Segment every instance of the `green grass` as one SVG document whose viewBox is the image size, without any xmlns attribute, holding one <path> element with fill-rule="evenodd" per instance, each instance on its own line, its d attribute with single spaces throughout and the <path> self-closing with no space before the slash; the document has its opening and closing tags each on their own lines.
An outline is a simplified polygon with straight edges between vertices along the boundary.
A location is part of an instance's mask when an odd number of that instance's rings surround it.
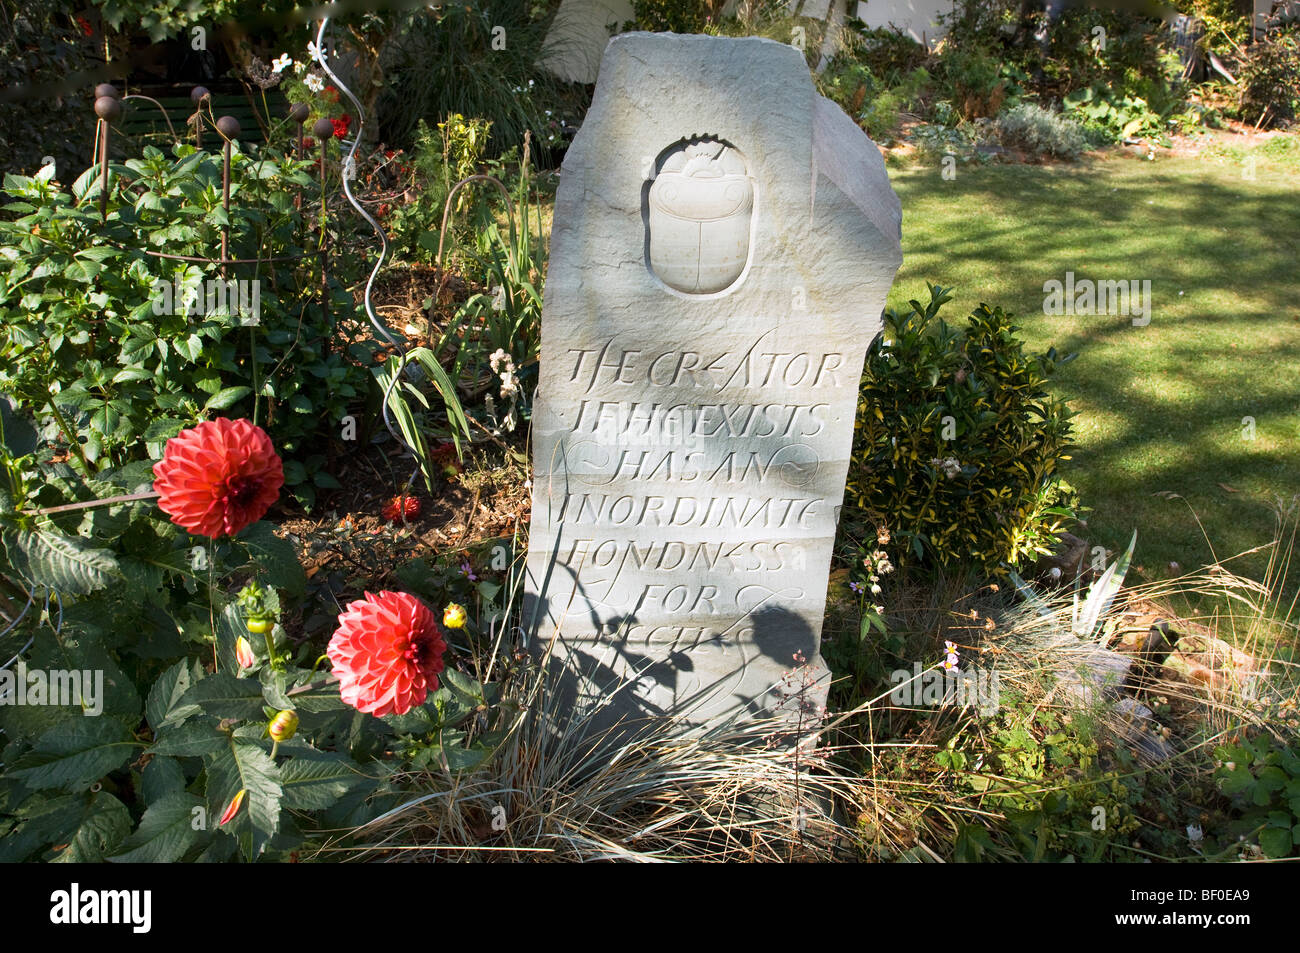
<svg viewBox="0 0 1300 953">
<path fill-rule="evenodd" d="M 1015 312 L 1031 347 L 1079 355 L 1060 371 L 1056 386 L 1075 410 L 1078 447 L 1064 472 L 1091 508 L 1086 535 L 1094 542 L 1121 550 L 1133 528 L 1140 532 L 1135 564 L 1151 576 L 1166 576 L 1171 560 L 1188 569 L 1230 555 L 1267 543 L 1275 533 L 1274 500 L 1300 496 L 1300 173 L 1292 136 L 1257 151 L 1254 180 L 1247 180 L 1237 156 L 1157 160 L 1115 158 L 1072 165 L 962 166 L 954 181 L 944 181 L 937 166 L 890 171 L 902 203 L 904 262 L 889 301 L 896 308 L 912 297 L 926 300 L 925 281 L 955 286 L 955 299 L 944 311 L 951 322 L 982 301 Z M 1069 270 L 1079 279 L 1151 279 L 1152 307 L 1150 325 L 1135 328 L 1128 317 L 1114 315 L 1045 317 L 1043 282 L 1063 279 Z M 1256 554 L 1233 568 L 1260 576 L 1267 558 Z M 1243 440 L 1243 417 L 1255 418 L 1255 440 Z"/>
</svg>

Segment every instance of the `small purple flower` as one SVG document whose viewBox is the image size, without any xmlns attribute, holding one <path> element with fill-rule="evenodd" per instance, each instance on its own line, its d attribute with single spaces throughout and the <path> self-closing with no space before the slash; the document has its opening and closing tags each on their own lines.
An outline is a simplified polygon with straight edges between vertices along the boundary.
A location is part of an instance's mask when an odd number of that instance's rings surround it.
<svg viewBox="0 0 1300 953">
<path fill-rule="evenodd" d="M 460 569 L 461 573 L 471 582 L 477 582 L 478 578 L 472 569 L 471 564 L 467 561 L 461 564 Z"/>
<path fill-rule="evenodd" d="M 861 595 L 865 588 L 859 583 L 855 581 L 849 581 L 849 588 L 855 593 Z"/>
</svg>

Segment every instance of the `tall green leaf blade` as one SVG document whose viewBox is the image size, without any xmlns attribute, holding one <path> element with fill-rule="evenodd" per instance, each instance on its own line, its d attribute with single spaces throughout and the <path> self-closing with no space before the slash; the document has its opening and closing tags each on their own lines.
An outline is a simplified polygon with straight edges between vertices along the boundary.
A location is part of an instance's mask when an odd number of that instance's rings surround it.
<svg viewBox="0 0 1300 953">
<path fill-rule="evenodd" d="M 1081 615 L 1075 623 L 1075 635 L 1089 640 L 1094 637 L 1100 620 L 1104 618 L 1120 589 L 1129 567 L 1135 546 L 1137 533 L 1136 528 L 1126 550 L 1117 561 L 1107 568 L 1090 587 Z"/>
</svg>

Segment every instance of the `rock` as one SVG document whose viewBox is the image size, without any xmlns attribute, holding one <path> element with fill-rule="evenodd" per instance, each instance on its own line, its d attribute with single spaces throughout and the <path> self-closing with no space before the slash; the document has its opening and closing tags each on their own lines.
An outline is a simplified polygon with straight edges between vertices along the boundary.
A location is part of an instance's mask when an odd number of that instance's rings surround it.
<svg viewBox="0 0 1300 953">
<path fill-rule="evenodd" d="M 1035 574 L 1040 577 L 1049 576 L 1054 582 L 1063 585 L 1070 584 L 1082 573 L 1086 572 L 1089 567 L 1087 558 L 1088 552 L 1088 545 L 1086 541 L 1068 532 L 1062 532 L 1058 538 L 1058 542 L 1051 554 L 1040 557 L 1035 566 Z"/>
<path fill-rule="evenodd" d="M 1198 682 L 1215 691 L 1235 691 L 1252 698 L 1258 687 L 1258 680 L 1266 676 L 1252 657 L 1222 640 L 1205 635 L 1183 634 L 1177 638 L 1177 649 L 1165 659 L 1164 665 L 1192 681 Z"/>
<path fill-rule="evenodd" d="M 1118 698 L 1128 682 L 1133 665 L 1133 657 L 1094 645 L 1071 653 L 1058 682 L 1058 689 L 1086 707 L 1097 704 L 1104 698 Z"/>
<path fill-rule="evenodd" d="M 1114 711 L 1121 716 L 1120 729 L 1123 737 L 1135 747 L 1142 758 L 1149 763 L 1156 763 L 1166 760 L 1174 754 L 1173 748 L 1163 735 L 1152 711 L 1131 697 L 1123 697 L 1115 704 Z"/>
<path fill-rule="evenodd" d="M 575 712 L 608 702 L 619 718 L 679 716 L 693 726 L 784 711 L 807 713 L 824 705 L 827 672 L 818 655 L 831 552 L 848 466 L 862 364 L 900 260 L 900 207 L 877 148 L 837 106 L 816 94 L 800 52 L 766 39 L 633 33 L 617 37 L 606 47 L 593 104 L 564 161 L 556 203 L 543 315 L 540 373 L 533 414 L 534 485 L 525 618 L 537 612 L 537 638 L 586 677 L 571 684 Z M 798 698 L 789 697 L 788 673 L 797 668 Z"/>
<path fill-rule="evenodd" d="M 1115 643 L 1115 650 L 1134 659 L 1135 664 L 1132 681 L 1136 684 L 1145 684 L 1158 677 L 1161 665 L 1173 650 L 1173 643 L 1169 635 L 1171 631 L 1169 623 L 1158 616 L 1148 614 L 1137 616 L 1127 613 L 1120 616 L 1116 631 L 1119 640 Z"/>
</svg>

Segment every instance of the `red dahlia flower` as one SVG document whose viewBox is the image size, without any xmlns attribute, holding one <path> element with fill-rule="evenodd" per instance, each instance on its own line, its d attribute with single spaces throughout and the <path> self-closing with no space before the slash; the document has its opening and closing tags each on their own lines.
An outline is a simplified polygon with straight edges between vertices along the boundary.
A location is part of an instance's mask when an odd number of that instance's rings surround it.
<svg viewBox="0 0 1300 953">
<path fill-rule="evenodd" d="M 403 714 L 424 702 L 428 692 L 438 688 L 438 675 L 444 666 L 442 657 L 446 646 L 433 612 L 414 596 L 404 593 L 384 591 L 377 594 L 366 593 L 364 599 L 351 602 L 339 617 L 340 626 L 331 639 L 327 653 L 340 684 L 340 694 L 343 701 L 361 711 L 380 716 L 392 713 Z"/>
<path fill-rule="evenodd" d="M 219 418 L 182 431 L 166 443 L 163 459 L 154 465 L 154 490 L 159 493 L 158 506 L 178 525 L 194 533 L 214 538 L 235 534 L 262 518 L 277 498 L 284 481 L 283 467 L 267 433 L 247 420 Z"/>
<path fill-rule="evenodd" d="M 383 507 L 382 516 L 389 522 L 396 523 L 415 520 L 421 515 L 422 505 L 419 498 L 411 496 L 395 496 Z"/>
</svg>

